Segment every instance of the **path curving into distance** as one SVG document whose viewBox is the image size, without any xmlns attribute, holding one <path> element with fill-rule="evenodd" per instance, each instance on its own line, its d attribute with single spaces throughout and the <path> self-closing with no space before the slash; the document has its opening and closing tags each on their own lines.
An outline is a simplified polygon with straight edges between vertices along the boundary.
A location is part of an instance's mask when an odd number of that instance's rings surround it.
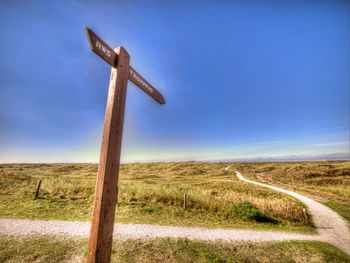
<svg viewBox="0 0 350 263">
<path fill-rule="evenodd" d="M 272 189 L 276 191 L 282 192 L 289 195 L 294 197 L 304 203 L 308 208 L 308 210 L 311 215 L 319 237 L 319 240 L 327 242 L 337 247 L 342 250 L 347 254 L 350 255 L 350 230 L 347 224 L 344 219 L 335 212 L 329 208 L 307 197 L 297 193 L 277 187 L 261 183 L 246 179 L 237 171 L 235 173 L 239 179 L 243 181 Z"/>
<path fill-rule="evenodd" d="M 317 228 L 317 234 L 303 234 L 287 232 L 248 230 L 230 229 L 211 229 L 188 227 L 167 226 L 143 224 L 120 224 L 118 223 L 114 225 L 114 238 L 116 239 L 164 237 L 183 238 L 215 241 L 213 240 L 234 241 L 255 241 L 253 242 L 268 241 L 301 240 L 315 240 L 328 242 L 334 245 L 350 255 L 350 232 L 344 220 L 330 209 L 302 195 L 276 187 L 259 183 L 245 179 L 239 172 L 235 172 L 239 179 L 248 183 L 252 183 L 291 195 L 298 199 L 306 204 Z M 0 233 L 12 235 L 45 234 L 62 235 L 89 237 L 90 226 L 90 222 L 54 221 L 33 220 L 21 219 L 12 219 L 0 218 Z"/>
</svg>

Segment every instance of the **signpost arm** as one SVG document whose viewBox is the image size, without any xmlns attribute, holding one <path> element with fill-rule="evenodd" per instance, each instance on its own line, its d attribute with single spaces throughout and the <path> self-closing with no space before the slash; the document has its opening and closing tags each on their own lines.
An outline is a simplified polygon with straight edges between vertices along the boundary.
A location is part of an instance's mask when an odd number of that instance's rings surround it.
<svg viewBox="0 0 350 263">
<path fill-rule="evenodd" d="M 146 93 L 159 103 L 161 104 L 165 104 L 165 102 L 164 98 L 161 93 L 157 90 L 140 75 L 135 69 L 130 66 L 129 69 L 129 80 L 131 81 L 140 88 Z"/>
<path fill-rule="evenodd" d="M 100 157 L 95 192 L 94 205 L 91 226 L 88 250 L 87 263 L 103 262 L 110 262 L 116 202 L 117 198 L 118 175 L 119 171 L 122 136 L 124 117 L 126 94 L 127 84 L 129 73 L 129 55 L 123 47 L 119 47 L 114 50 L 118 56 L 118 64 L 116 68 L 112 67 L 108 95 L 105 118 Z"/>
</svg>

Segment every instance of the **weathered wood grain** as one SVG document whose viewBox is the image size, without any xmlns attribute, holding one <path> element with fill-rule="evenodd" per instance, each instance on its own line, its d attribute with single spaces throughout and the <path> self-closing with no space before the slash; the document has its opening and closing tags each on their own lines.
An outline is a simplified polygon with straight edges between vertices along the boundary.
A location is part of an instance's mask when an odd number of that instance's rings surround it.
<svg viewBox="0 0 350 263">
<path fill-rule="evenodd" d="M 118 47 L 115 51 L 119 58 L 118 64 L 116 68 L 112 67 L 108 95 L 103 133 L 100 157 L 95 192 L 94 204 L 90 234 L 87 261 L 88 263 L 97 262 L 110 262 L 116 202 L 117 198 L 118 174 L 119 172 L 121 147 L 126 95 L 127 84 L 129 72 L 129 55 L 123 47 Z"/>
</svg>

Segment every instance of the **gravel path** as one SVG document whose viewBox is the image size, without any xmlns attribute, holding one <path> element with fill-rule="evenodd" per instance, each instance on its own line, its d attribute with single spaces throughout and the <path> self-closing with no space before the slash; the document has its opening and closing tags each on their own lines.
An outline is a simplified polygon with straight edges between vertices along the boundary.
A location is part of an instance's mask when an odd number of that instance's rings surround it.
<svg viewBox="0 0 350 263">
<path fill-rule="evenodd" d="M 241 230 L 212 229 L 153 225 L 143 224 L 115 224 L 114 229 L 114 239 L 158 237 L 177 237 L 201 240 L 247 241 L 271 241 L 294 240 L 317 240 L 329 242 L 341 249 L 350 256 L 350 232 L 342 218 L 328 208 L 306 197 L 299 194 L 276 187 L 263 184 L 248 180 L 242 177 L 240 173 L 236 172 L 237 177 L 246 182 L 256 184 L 289 194 L 300 200 L 306 204 L 317 228 L 317 234 L 303 234 L 283 232 L 269 231 Z M 0 218 L 0 233 L 7 234 L 21 235 L 32 234 L 66 234 L 72 236 L 89 236 L 90 223 L 86 222 L 56 221 L 29 220 L 17 219 L 8 219 Z"/>
<path fill-rule="evenodd" d="M 167 237 L 184 238 L 204 240 L 216 240 L 220 239 L 226 241 L 241 241 L 245 240 L 258 241 L 285 240 L 319 240 L 318 235 L 311 235 L 294 233 L 270 231 L 238 230 L 216 229 L 210 229 L 186 227 L 167 226 L 143 224 L 120 224 L 118 223 L 114 225 L 114 238 L 118 239 L 152 237 Z M 89 236 L 90 223 L 86 222 L 56 221 L 48 221 L 12 219 L 0 219 L 0 232 L 2 233 L 18 235 L 33 234 L 66 234 L 72 236 Z"/>
</svg>

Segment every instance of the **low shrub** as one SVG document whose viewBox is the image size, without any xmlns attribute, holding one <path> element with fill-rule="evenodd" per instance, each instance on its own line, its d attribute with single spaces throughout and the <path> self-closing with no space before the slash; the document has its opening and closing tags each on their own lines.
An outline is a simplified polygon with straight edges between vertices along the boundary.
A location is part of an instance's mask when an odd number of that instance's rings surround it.
<svg viewBox="0 0 350 263">
<path fill-rule="evenodd" d="M 259 209 L 254 206 L 251 202 L 245 201 L 247 202 L 241 202 L 234 205 L 233 208 L 234 211 L 237 216 L 243 219 L 253 220 L 258 219 L 258 218 L 260 214 Z"/>
</svg>

